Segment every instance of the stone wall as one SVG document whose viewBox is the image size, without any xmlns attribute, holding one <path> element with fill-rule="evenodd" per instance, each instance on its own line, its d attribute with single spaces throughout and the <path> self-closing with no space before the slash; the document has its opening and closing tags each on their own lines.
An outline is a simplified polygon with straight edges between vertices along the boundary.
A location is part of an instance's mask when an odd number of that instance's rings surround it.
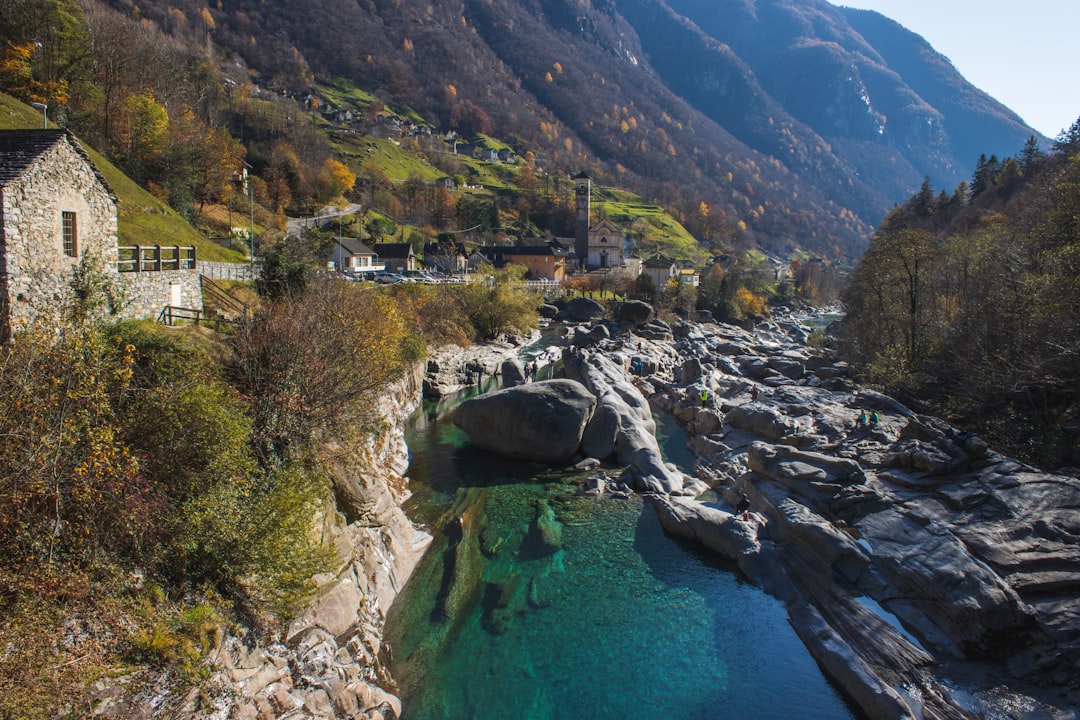
<svg viewBox="0 0 1080 720">
<path fill-rule="evenodd" d="M 240 281 L 250 281 L 256 278 L 262 266 L 242 263 L 210 262 L 198 260 L 199 273 L 213 280 Z"/>
<path fill-rule="evenodd" d="M 125 290 L 125 305 L 120 317 L 129 318 L 156 319 L 163 309 L 169 305 L 202 311 L 203 305 L 199 270 L 194 269 L 118 273 Z"/>
</svg>

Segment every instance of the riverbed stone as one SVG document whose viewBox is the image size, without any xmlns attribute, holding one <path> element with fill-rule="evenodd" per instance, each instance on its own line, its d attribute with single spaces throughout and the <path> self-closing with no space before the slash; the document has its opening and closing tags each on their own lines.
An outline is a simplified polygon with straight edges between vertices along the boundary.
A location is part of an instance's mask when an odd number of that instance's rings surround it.
<svg viewBox="0 0 1080 720">
<path fill-rule="evenodd" d="M 652 306 L 645 302 L 637 300 L 631 300 L 619 304 L 616 308 L 615 317 L 618 322 L 628 324 L 632 326 L 637 326 L 647 322 L 652 318 L 654 311 Z"/>
<path fill-rule="evenodd" d="M 606 308 L 598 302 L 590 298 L 578 297 L 570 300 L 556 317 L 562 319 L 578 322 L 589 322 L 602 319 L 606 314 Z"/>
<path fill-rule="evenodd" d="M 525 371 L 520 361 L 516 358 L 508 358 L 502 362 L 500 369 L 502 378 L 502 384 L 504 388 L 510 388 L 526 384 Z"/>
<path fill-rule="evenodd" d="M 762 438 L 775 441 L 797 432 L 799 428 L 798 423 L 783 413 L 777 406 L 760 402 L 751 402 L 735 406 L 726 411 L 724 418 L 725 424 L 734 428 L 746 430 Z"/>
<path fill-rule="evenodd" d="M 512 458 L 552 463 L 565 462 L 577 453 L 586 426 L 597 403 L 595 396 L 579 382 L 565 378 L 538 382 L 488 393 L 469 399 L 453 411 L 452 421 L 465 432 L 477 447 Z"/>
</svg>

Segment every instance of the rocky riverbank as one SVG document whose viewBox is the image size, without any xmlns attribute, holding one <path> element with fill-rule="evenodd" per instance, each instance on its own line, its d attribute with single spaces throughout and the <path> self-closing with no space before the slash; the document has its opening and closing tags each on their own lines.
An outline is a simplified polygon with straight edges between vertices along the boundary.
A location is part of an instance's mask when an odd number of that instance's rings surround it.
<svg viewBox="0 0 1080 720">
<path fill-rule="evenodd" d="M 1080 480 L 1046 473 L 995 453 L 978 437 L 913 412 L 886 396 L 853 386 L 843 366 L 807 346 L 808 329 L 790 317 L 749 330 L 727 325 L 687 323 L 667 328 L 643 322 L 646 332 L 629 332 L 634 323 L 581 326 L 571 335 L 576 349 L 565 354 L 571 365 L 579 354 L 602 356 L 633 382 L 658 410 L 672 413 L 684 427 L 699 461 L 695 473 L 715 491 L 698 498 L 677 496 L 651 485 L 653 504 L 669 532 L 701 544 L 736 562 L 746 576 L 786 603 L 792 623 L 823 669 L 869 718 L 1075 718 L 1080 695 L 1080 556 L 1075 545 L 1080 529 Z M 745 513 L 735 511 L 743 497 L 750 503 Z"/>
<path fill-rule="evenodd" d="M 573 463 L 605 458 L 627 468 L 622 477 L 597 476 L 587 492 L 646 493 L 667 530 L 733 560 L 748 578 L 785 602 L 792 624 L 820 665 L 867 718 L 1076 718 L 1080 694 L 1080 571 L 1080 480 L 1044 473 L 993 452 L 980 438 L 909 410 L 890 398 L 854 386 L 844 366 L 806 345 L 810 330 L 790 317 L 749 330 L 708 322 L 669 325 L 651 318 L 651 311 L 633 303 L 610 321 L 598 317 L 573 327 L 565 338 L 558 375 L 581 386 L 596 400 L 579 428 Z M 335 500 L 316 520 L 324 539 L 338 550 L 338 567 L 323 578 L 314 603 L 274 642 L 242 636 L 225 637 L 215 657 L 219 672 L 180 701 L 150 692 L 134 703 L 116 683 L 102 686 L 97 716 L 199 718 L 393 718 L 401 714 L 382 636 L 385 613 L 430 541 L 399 509 L 408 494 L 403 426 L 423 395 L 439 397 L 505 372 L 518 378 L 520 342 L 487 347 L 443 349 L 380 400 L 386 430 L 363 448 L 332 448 Z M 672 414 L 685 429 L 698 463 L 691 478 L 660 459 L 649 407 Z"/>
<path fill-rule="evenodd" d="M 226 633 L 211 657 L 214 674 L 182 697 L 175 695 L 170 678 L 161 677 L 133 695 L 134 676 L 100 680 L 90 692 L 91 716 L 118 718 L 169 718 L 173 720 L 270 720 L 278 718 L 342 718 L 388 720 L 401 716 L 401 706 L 388 671 L 389 649 L 382 641 L 385 614 L 432 538 L 414 526 L 400 508 L 409 493 L 404 475 L 410 460 L 404 438 L 405 423 L 418 407 L 425 367 L 419 366 L 380 396 L 376 409 L 384 428 L 361 447 L 322 446 L 335 496 L 313 520 L 312 530 L 336 551 L 336 568 L 317 579 L 318 591 L 310 606 L 296 617 L 279 637 L 254 637 L 246 633 Z"/>
<path fill-rule="evenodd" d="M 409 495 L 405 474 L 410 460 L 403 429 L 423 397 L 437 398 L 489 380 L 534 337 L 465 348 L 450 346 L 436 350 L 430 359 L 380 395 L 376 409 L 384 428 L 361 447 L 324 446 L 335 498 L 313 522 L 323 541 L 336 549 L 337 568 L 318 579 L 319 589 L 310 606 L 293 620 L 282 637 L 269 641 L 241 635 L 226 635 L 212 660 L 218 669 L 212 678 L 180 700 L 153 695 L 144 703 L 127 700 L 121 687 L 113 684 L 99 694 L 98 716 L 197 719 L 352 718 L 358 720 L 391 720 L 402 712 L 388 668 L 391 650 L 383 641 L 384 616 L 429 544 L 432 537 L 414 526 L 400 508 Z"/>
</svg>

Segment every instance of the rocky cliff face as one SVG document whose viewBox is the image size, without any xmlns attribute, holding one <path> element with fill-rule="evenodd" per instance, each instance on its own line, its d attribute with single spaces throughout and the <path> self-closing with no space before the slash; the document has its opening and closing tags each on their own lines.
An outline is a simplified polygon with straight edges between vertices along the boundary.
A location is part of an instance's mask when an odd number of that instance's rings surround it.
<svg viewBox="0 0 1080 720">
<path fill-rule="evenodd" d="M 408 520 L 399 506 L 408 495 L 404 474 L 409 462 L 404 437 L 404 422 L 416 409 L 421 397 L 422 369 L 420 365 L 380 396 L 377 410 L 386 427 L 360 448 L 324 447 L 327 456 L 336 458 L 329 468 L 336 502 L 327 506 L 312 528 L 337 550 L 336 570 L 318 578 L 319 590 L 311 605 L 295 618 L 278 642 L 269 643 L 242 636 L 227 636 L 214 658 L 220 669 L 212 679 L 190 695 L 170 718 L 232 718 L 237 720 L 281 718 L 348 718 L 382 720 L 399 717 L 402 708 L 387 668 L 390 650 L 381 640 L 385 614 L 432 538 Z"/>
</svg>

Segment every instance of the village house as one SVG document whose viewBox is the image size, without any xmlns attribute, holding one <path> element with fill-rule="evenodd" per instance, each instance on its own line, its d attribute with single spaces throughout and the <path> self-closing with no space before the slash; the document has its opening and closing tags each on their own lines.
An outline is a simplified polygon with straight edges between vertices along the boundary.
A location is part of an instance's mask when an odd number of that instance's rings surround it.
<svg viewBox="0 0 1080 720">
<path fill-rule="evenodd" d="M 378 243 L 374 247 L 381 262 L 385 265 L 385 269 L 389 272 L 401 273 L 405 271 L 412 271 L 417 269 L 417 258 L 410 243 Z"/>
<path fill-rule="evenodd" d="M 72 296 L 71 283 L 79 263 L 92 263 L 108 284 L 119 290 L 110 309 L 119 318 L 155 318 L 168 307 L 182 307 L 197 313 L 203 311 L 201 289 L 193 249 L 173 248 L 172 258 L 163 262 L 166 247 L 118 248 L 118 200 L 78 140 L 66 130 L 0 130 L 0 339 L 7 340 L 15 331 Z"/>
<path fill-rule="evenodd" d="M 2 200 L 3 223 L 0 227 L 0 321 L 5 339 L 18 324 L 29 321 L 67 293 L 74 270 L 84 258 L 93 257 L 106 275 L 117 276 L 117 199 L 74 136 L 62 130 L 0 131 L 0 193 Z"/>
<path fill-rule="evenodd" d="M 662 255 L 660 255 L 643 261 L 641 273 L 650 277 L 653 281 L 656 287 L 661 290 L 667 286 L 668 282 L 677 277 L 678 271 L 674 261 Z"/>
<path fill-rule="evenodd" d="M 689 264 L 684 264 L 678 268 L 676 277 L 679 284 L 694 287 L 698 287 L 700 283 L 700 275 L 697 269 Z"/>
<path fill-rule="evenodd" d="M 497 268 L 509 263 L 520 264 L 528 269 L 528 279 L 561 282 L 566 276 L 570 264 L 569 253 L 560 246 L 546 244 L 544 245 L 517 245 L 487 246 L 479 248 L 478 252 Z"/>
<path fill-rule="evenodd" d="M 464 244 L 447 237 L 441 237 L 438 242 L 430 243 L 425 243 L 423 250 L 423 266 L 427 269 L 450 275 L 464 273 L 468 260 Z"/>
<path fill-rule="evenodd" d="M 385 269 L 384 265 L 376 253 L 359 240 L 349 237 L 335 237 L 335 246 L 329 261 L 336 270 L 352 274 L 381 271 Z"/>
</svg>

